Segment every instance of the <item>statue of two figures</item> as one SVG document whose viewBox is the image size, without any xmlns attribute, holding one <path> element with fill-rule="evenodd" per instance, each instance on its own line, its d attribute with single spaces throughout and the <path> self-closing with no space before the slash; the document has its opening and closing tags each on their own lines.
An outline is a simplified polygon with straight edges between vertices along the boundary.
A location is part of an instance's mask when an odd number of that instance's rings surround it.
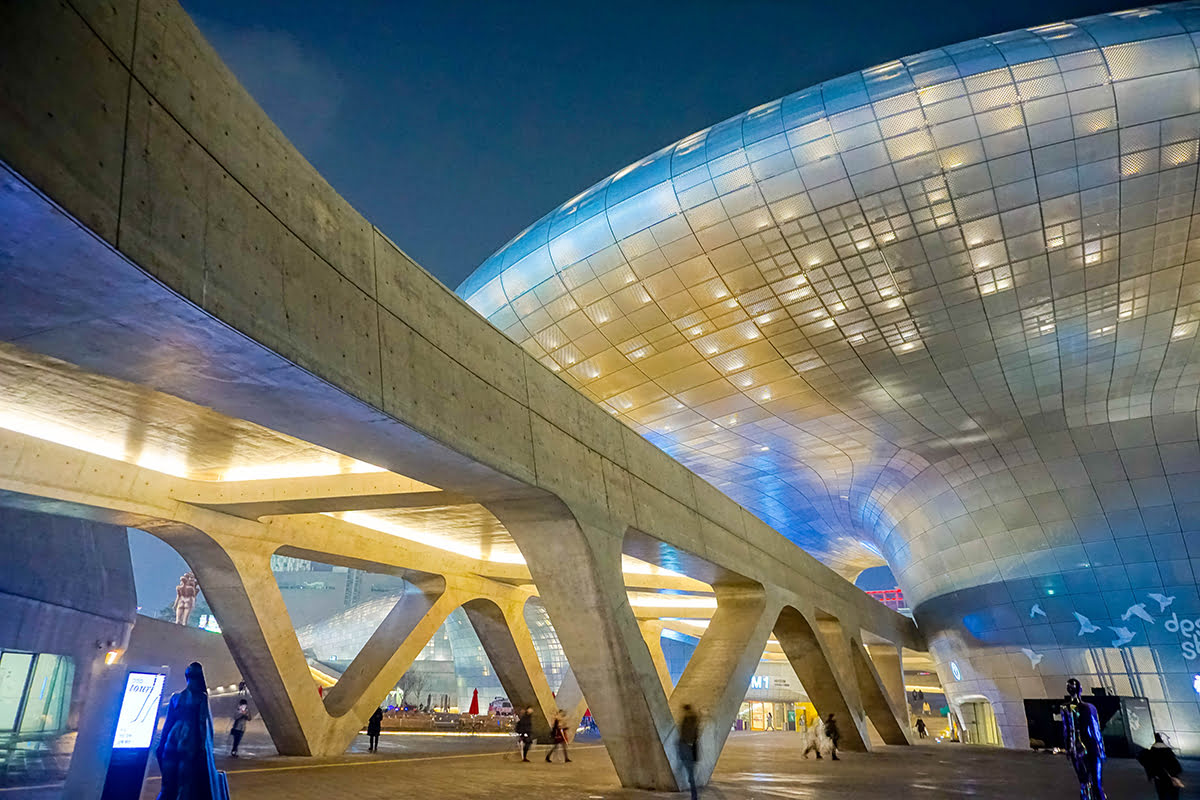
<svg viewBox="0 0 1200 800">
<path fill-rule="evenodd" d="M 1082 690 L 1078 679 L 1070 678 L 1067 683 L 1068 696 L 1062 707 L 1062 724 L 1064 745 L 1080 784 L 1080 800 L 1107 800 L 1102 785 L 1102 771 L 1105 754 L 1102 732 L 1096 707 L 1082 699 Z"/>
<path fill-rule="evenodd" d="M 173 605 L 175 613 L 175 623 L 184 626 L 189 625 L 189 619 L 195 607 L 197 597 L 199 593 L 199 585 L 194 573 L 188 572 L 181 576 L 176 588 L 176 599 Z"/>
</svg>

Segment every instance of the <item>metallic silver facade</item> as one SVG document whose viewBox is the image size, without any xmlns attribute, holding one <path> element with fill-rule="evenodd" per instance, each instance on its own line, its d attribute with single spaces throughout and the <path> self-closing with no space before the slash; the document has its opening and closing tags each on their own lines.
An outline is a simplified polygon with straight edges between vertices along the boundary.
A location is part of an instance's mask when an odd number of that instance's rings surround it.
<svg viewBox="0 0 1200 800">
<path fill-rule="evenodd" d="M 1026 743 L 1022 697 L 1059 696 L 1066 676 L 1151 699 L 1155 725 L 1190 753 L 1200 752 L 1200 709 L 1192 677 L 1200 671 L 1200 605 L 1194 568 L 1200 569 L 1200 443 L 1197 432 L 1200 306 L 1196 187 L 1200 126 L 1200 4 L 1181 2 L 993 36 L 883 64 L 759 106 L 653 154 L 571 199 L 497 252 L 458 290 L 470 304 L 573 385 L 846 576 L 883 561 L 891 565 L 931 643 L 952 703 L 982 696 L 992 702 L 1007 745 Z"/>
</svg>

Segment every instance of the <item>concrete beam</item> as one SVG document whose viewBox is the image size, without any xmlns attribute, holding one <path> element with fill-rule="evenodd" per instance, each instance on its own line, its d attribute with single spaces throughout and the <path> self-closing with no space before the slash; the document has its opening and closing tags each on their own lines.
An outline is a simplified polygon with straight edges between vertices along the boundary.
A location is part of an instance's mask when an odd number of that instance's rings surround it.
<svg viewBox="0 0 1200 800">
<path fill-rule="evenodd" d="M 464 505 L 474 501 L 391 472 L 378 472 L 292 478 L 237 481 L 194 481 L 182 479 L 172 493 L 173 499 L 248 519 L 258 519 L 265 516 L 324 513 L 328 512 Z"/>
</svg>

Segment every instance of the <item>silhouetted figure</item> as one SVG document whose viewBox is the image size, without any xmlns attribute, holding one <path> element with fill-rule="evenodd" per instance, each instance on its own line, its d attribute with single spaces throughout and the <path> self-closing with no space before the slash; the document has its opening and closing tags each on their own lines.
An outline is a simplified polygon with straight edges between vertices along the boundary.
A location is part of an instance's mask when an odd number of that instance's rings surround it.
<svg viewBox="0 0 1200 800">
<path fill-rule="evenodd" d="M 382 707 L 377 707 L 369 719 L 367 725 L 367 732 L 369 739 L 369 752 L 377 752 L 382 726 L 383 716 L 384 716 Z"/>
<path fill-rule="evenodd" d="M 246 727 L 251 718 L 248 708 L 248 702 L 242 699 L 238 704 L 236 713 L 230 730 L 230 734 L 232 742 L 230 756 L 237 758 L 240 743 L 245 733 Z"/>
<path fill-rule="evenodd" d="M 223 783 L 218 777 L 213 758 L 213 727 L 208 704 L 207 689 L 201 663 L 193 662 L 184 670 L 188 687 L 172 696 L 156 752 L 163 783 L 157 800 L 224 800 Z"/>
<path fill-rule="evenodd" d="M 680 758 L 688 777 L 688 781 L 692 800 L 698 799 L 698 789 L 695 776 L 696 765 L 699 754 L 698 744 L 700 727 L 700 718 L 691 705 L 684 705 L 682 718 L 679 725 L 679 741 L 678 745 Z"/>
<path fill-rule="evenodd" d="M 919 738 L 923 739 L 927 737 L 927 728 L 925 723 L 923 719 L 918 719 L 916 722 L 916 728 Z"/>
<path fill-rule="evenodd" d="M 1067 683 L 1068 697 L 1062 708 L 1062 725 L 1064 745 L 1079 781 L 1081 800 L 1106 800 L 1102 785 L 1102 771 L 1105 755 L 1102 735 L 1096 707 L 1082 700 L 1082 687 L 1077 679 L 1070 678 Z"/>
<path fill-rule="evenodd" d="M 1143 750 L 1138 754 L 1137 759 L 1145 769 L 1148 779 L 1153 782 L 1159 800 L 1178 800 L 1183 783 L 1179 778 L 1182 768 L 1172 748 L 1165 742 L 1162 734 L 1155 732 L 1155 741 L 1151 748 Z"/>
<path fill-rule="evenodd" d="M 831 760 L 840 760 L 838 756 L 838 744 L 840 735 L 834 713 L 830 713 L 825 720 L 824 729 L 825 736 L 830 740 Z"/>
<path fill-rule="evenodd" d="M 533 710 L 531 706 L 522 711 L 515 725 L 515 730 L 520 742 L 522 757 L 522 762 L 529 762 L 528 754 L 533 742 L 532 732 L 533 726 Z"/>
<path fill-rule="evenodd" d="M 568 737 L 565 725 L 565 712 L 560 708 L 554 718 L 551 733 L 553 745 L 545 758 L 546 762 L 550 762 L 552 754 L 561 746 L 563 751 L 564 763 L 571 763 L 569 756 L 567 747 L 568 741 Z"/>
</svg>

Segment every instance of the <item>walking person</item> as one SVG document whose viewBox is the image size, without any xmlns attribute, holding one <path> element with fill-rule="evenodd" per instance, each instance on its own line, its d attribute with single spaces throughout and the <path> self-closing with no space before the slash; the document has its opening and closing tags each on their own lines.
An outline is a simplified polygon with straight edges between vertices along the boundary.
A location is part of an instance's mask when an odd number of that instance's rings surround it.
<svg viewBox="0 0 1200 800">
<path fill-rule="evenodd" d="M 818 760 L 822 759 L 821 748 L 824 737 L 824 725 L 820 717 L 816 716 L 812 724 L 808 729 L 808 736 L 805 749 L 802 754 L 802 758 L 807 759 L 809 752 L 814 752 Z"/>
<path fill-rule="evenodd" d="M 369 752 L 377 752 L 384 714 L 382 707 L 377 707 L 369 719 L 367 725 L 367 732 L 369 739 Z"/>
<path fill-rule="evenodd" d="M 248 704 L 246 700 L 239 700 L 237 707 L 237 712 L 235 716 L 231 727 L 230 734 L 232 742 L 230 756 L 234 758 L 238 758 L 238 751 L 240 743 L 245 733 L 246 727 L 251 718 L 248 708 Z"/>
<path fill-rule="evenodd" d="M 840 760 L 837 753 L 838 742 L 840 738 L 840 734 L 834 713 L 830 713 L 825 720 L 824 729 L 825 735 L 830 742 L 831 760 Z"/>
<path fill-rule="evenodd" d="M 679 755 L 687 775 L 692 800 L 698 800 L 698 788 L 696 783 L 695 770 L 699 754 L 698 743 L 700 727 L 700 717 L 690 705 L 683 705 L 683 717 L 679 726 Z"/>
<path fill-rule="evenodd" d="M 916 722 L 916 728 L 919 738 L 923 739 L 927 737 L 927 728 L 925 723 L 923 719 L 918 718 Z"/>
<path fill-rule="evenodd" d="M 569 756 L 567 747 L 568 741 L 565 718 L 565 712 L 560 708 L 554 716 L 551 733 L 553 744 L 550 750 L 546 755 L 545 759 L 548 764 L 551 761 L 551 757 L 557 749 L 561 746 L 563 751 L 564 763 L 571 763 Z"/>
<path fill-rule="evenodd" d="M 533 711 L 532 707 L 528 707 L 521 712 L 515 726 L 515 731 L 520 742 L 522 758 L 522 762 L 529 763 L 528 754 L 533 742 L 532 732 L 533 726 Z"/>
<path fill-rule="evenodd" d="M 171 697 L 156 752 L 162 776 L 162 784 L 157 800 L 228 800 L 227 787 L 216 769 L 213 756 L 213 729 L 202 665 L 193 661 L 185 670 L 186 688 Z"/>
<path fill-rule="evenodd" d="M 1182 768 L 1172 748 L 1166 743 L 1162 734 L 1157 732 L 1153 735 L 1155 740 L 1151 748 L 1143 749 L 1136 758 L 1146 771 L 1147 776 L 1153 783 L 1159 800 L 1179 800 L 1180 790 L 1184 784 L 1179 777 Z"/>
</svg>

